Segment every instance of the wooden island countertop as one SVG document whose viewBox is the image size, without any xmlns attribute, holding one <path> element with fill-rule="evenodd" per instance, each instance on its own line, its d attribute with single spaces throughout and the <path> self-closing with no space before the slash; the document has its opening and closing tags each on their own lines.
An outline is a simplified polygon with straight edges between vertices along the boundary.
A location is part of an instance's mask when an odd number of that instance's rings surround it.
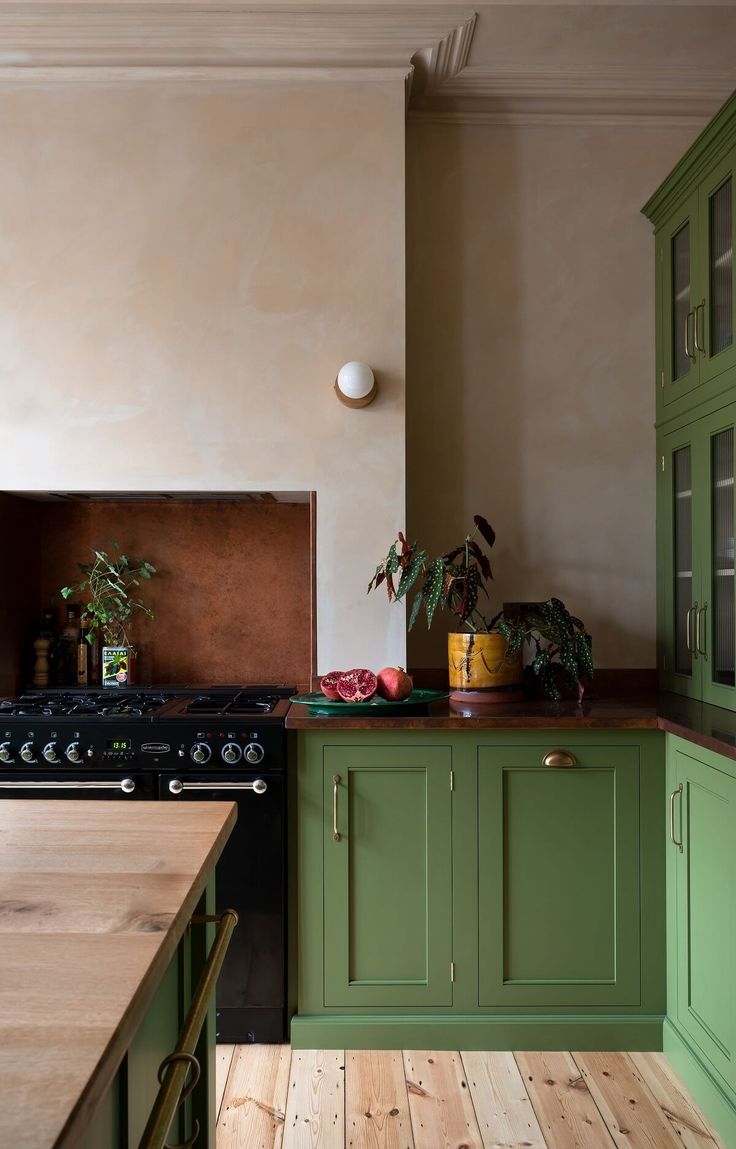
<svg viewBox="0 0 736 1149">
<path fill-rule="evenodd" d="M 0 1146 L 17 1149 L 69 1149 L 77 1144 L 109 1086 L 164 974 L 236 820 L 233 803 L 188 803 L 4 800 L 0 804 Z"/>
</svg>

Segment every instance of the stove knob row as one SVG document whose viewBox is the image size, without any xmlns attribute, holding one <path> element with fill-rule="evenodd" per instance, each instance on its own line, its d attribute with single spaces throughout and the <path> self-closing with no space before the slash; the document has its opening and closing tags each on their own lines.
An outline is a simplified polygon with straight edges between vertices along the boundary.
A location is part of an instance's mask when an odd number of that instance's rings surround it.
<svg viewBox="0 0 736 1149">
<path fill-rule="evenodd" d="M 202 742 L 197 742 L 192 747 L 190 751 L 190 755 L 193 761 L 198 764 L 203 764 L 210 760 L 211 754 L 211 750 L 210 746 Z"/>
<path fill-rule="evenodd" d="M 245 747 L 244 754 L 244 760 L 250 764 L 258 764 L 264 759 L 264 749 L 260 744 L 251 742 Z"/>
</svg>

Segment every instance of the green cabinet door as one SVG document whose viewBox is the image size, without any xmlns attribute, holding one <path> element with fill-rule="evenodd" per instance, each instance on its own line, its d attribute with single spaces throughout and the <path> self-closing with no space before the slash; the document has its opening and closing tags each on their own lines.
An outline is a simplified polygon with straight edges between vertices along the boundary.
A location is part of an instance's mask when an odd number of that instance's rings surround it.
<svg viewBox="0 0 736 1149">
<path fill-rule="evenodd" d="M 736 779 L 729 763 L 715 755 L 672 740 L 670 754 L 674 757 L 668 774 L 675 782 L 671 797 L 670 850 L 675 856 L 676 923 L 668 923 L 669 946 L 675 946 L 677 1023 L 727 1083 L 736 1088 L 736 895 L 733 888 L 736 871 Z M 713 764 L 721 762 L 723 770 Z"/>
<path fill-rule="evenodd" d="M 480 746 L 478 750 L 478 832 L 479 1006 L 576 1007 L 639 1005 L 640 999 L 639 755 L 637 747 L 574 746 L 574 766 L 558 768 L 542 764 L 549 747 Z"/>
<path fill-rule="evenodd" d="M 694 193 L 657 231 L 656 247 L 660 344 L 658 358 L 660 369 L 660 386 L 658 390 L 658 416 L 660 420 L 669 417 L 683 407 L 683 400 L 697 389 L 700 383 L 700 363 L 696 347 L 695 308 L 700 299 L 698 248 L 699 218 L 698 194 Z"/>
<path fill-rule="evenodd" d="M 324 1005 L 392 1008 L 451 1005 L 452 916 L 451 751 L 449 746 L 406 747 L 326 746 L 323 753 L 324 977 Z"/>
<path fill-rule="evenodd" d="M 698 222 L 699 230 L 697 250 L 698 266 L 698 295 L 695 300 L 696 309 L 694 338 L 701 384 L 706 384 L 736 367 L 736 343 L 734 339 L 736 315 L 736 294 L 734 287 L 733 239 L 736 228 L 736 198 L 733 187 L 736 176 L 736 149 L 731 148 L 727 156 L 711 169 L 699 186 Z M 707 387 L 708 394 L 715 393 L 723 387 Z M 732 382 L 723 379 L 723 385 L 733 386 Z"/>
<path fill-rule="evenodd" d="M 707 542 L 701 506 L 696 514 L 696 500 L 703 500 L 703 434 L 698 422 L 660 437 L 657 503 L 658 595 L 658 656 L 662 687 L 694 698 L 702 698 L 702 661 L 696 645 L 697 623 L 701 606 L 702 561 Z"/>
</svg>

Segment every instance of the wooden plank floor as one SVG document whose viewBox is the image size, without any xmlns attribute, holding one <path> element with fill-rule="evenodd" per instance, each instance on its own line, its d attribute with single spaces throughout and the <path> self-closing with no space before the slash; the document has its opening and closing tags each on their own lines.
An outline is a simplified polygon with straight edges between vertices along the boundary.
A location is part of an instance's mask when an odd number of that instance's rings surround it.
<svg viewBox="0 0 736 1149">
<path fill-rule="evenodd" d="M 291 1051 L 288 1046 L 245 1046 L 218 1046 L 217 1065 L 217 1149 L 624 1149 L 726 1149 L 662 1054 L 404 1051 Z"/>
</svg>

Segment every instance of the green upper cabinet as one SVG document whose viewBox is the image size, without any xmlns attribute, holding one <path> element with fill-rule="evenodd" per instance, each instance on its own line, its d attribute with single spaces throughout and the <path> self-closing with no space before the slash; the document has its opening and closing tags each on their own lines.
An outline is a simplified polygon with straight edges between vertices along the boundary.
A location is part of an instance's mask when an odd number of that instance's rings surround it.
<svg viewBox="0 0 736 1149">
<path fill-rule="evenodd" d="M 643 209 L 656 226 L 656 251 L 657 423 L 676 418 L 733 389 L 736 363 L 733 239 L 736 228 L 736 198 L 733 187 L 736 176 L 736 95 L 730 99 Z"/>
<path fill-rule="evenodd" d="M 639 752 L 637 747 L 576 745 L 573 752 L 555 752 L 562 765 L 542 747 L 488 746 L 478 748 L 479 894 L 479 1006 L 571 1007 L 638 1006 L 641 996 L 639 842 Z"/>
<path fill-rule="evenodd" d="M 736 404 L 732 404 L 683 428 L 661 435 L 658 502 L 659 630 L 660 662 L 663 687 L 721 706 L 736 708 L 736 588 L 734 542 L 736 535 L 736 511 L 734 499 Z"/>
<path fill-rule="evenodd" d="M 736 966 L 736 900 L 733 877 L 736 867 L 736 777 L 733 763 L 678 739 L 668 740 L 668 761 L 670 840 L 667 869 L 668 891 L 668 1011 L 674 1024 L 683 1030 L 693 1045 L 728 1086 L 736 1089 L 736 999 L 733 971 Z"/>
<path fill-rule="evenodd" d="M 452 795 L 450 785 L 453 751 L 450 746 L 405 747 L 329 746 L 323 751 L 324 965 L 324 1006 L 367 1006 L 388 1008 L 451 1005 L 452 913 Z"/>
</svg>

